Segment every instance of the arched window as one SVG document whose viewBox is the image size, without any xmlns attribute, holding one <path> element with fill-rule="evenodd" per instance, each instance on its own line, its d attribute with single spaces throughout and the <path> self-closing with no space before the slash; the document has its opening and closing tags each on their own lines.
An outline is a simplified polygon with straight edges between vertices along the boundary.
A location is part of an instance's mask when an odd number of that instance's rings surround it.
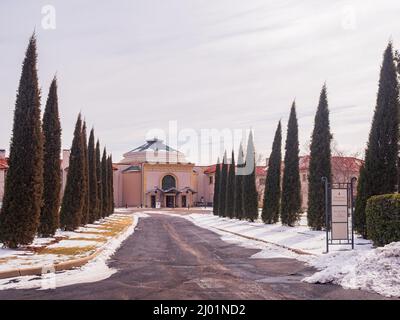
<svg viewBox="0 0 400 320">
<path fill-rule="evenodd" d="M 165 190 L 175 187 L 176 189 L 176 182 L 175 178 L 171 175 L 167 175 L 163 177 L 162 182 L 162 189 Z"/>
</svg>

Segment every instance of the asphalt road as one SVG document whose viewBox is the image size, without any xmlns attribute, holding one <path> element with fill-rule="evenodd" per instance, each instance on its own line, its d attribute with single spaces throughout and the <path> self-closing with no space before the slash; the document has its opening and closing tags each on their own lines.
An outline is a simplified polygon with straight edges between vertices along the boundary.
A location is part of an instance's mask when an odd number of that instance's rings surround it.
<svg viewBox="0 0 400 320">
<path fill-rule="evenodd" d="M 9 299 L 381 299 L 379 295 L 357 290 L 346 290 L 334 285 L 308 284 L 299 280 L 312 273 L 312 269 L 301 262 L 291 259 L 249 259 L 260 250 L 244 248 L 222 241 L 218 235 L 210 231 L 196 226 L 185 219 L 154 213 L 150 218 L 140 219 L 135 233 L 126 240 L 110 261 L 110 266 L 120 270 L 108 279 L 94 283 L 73 285 L 46 291 L 38 290 L 14 290 L 0 291 L 0 300 Z"/>
</svg>

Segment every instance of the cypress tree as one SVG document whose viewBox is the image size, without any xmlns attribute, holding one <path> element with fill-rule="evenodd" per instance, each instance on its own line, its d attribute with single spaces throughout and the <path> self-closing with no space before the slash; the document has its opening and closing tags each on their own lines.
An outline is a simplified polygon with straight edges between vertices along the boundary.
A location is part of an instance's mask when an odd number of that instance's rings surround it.
<svg viewBox="0 0 400 320">
<path fill-rule="evenodd" d="M 32 242 L 38 229 L 42 204 L 43 186 L 43 136 L 41 128 L 40 109 L 40 91 L 38 83 L 36 39 L 32 34 L 24 59 L 15 106 L 13 127 L 9 158 L 9 167 L 7 174 L 2 208 L 0 214 L 0 240 L 5 246 L 14 248 L 20 245 L 25 245 Z"/>
<path fill-rule="evenodd" d="M 113 214 L 114 212 L 115 207 L 114 200 L 114 185 L 113 172 L 114 172 L 113 168 L 112 155 L 109 155 L 108 160 L 108 172 L 109 176 L 108 180 L 109 186 L 108 191 L 109 189 L 109 215 Z"/>
<path fill-rule="evenodd" d="M 357 195 L 355 203 L 354 222 L 354 230 L 364 237 L 367 237 L 366 226 L 366 215 L 365 213 L 366 203 L 368 199 L 366 193 L 366 187 L 365 168 L 364 163 L 360 169 L 357 187 Z"/>
<path fill-rule="evenodd" d="M 89 218 L 88 222 L 93 223 L 97 219 L 98 213 L 98 200 L 99 196 L 98 193 L 97 176 L 96 155 L 95 146 L 94 129 L 92 129 L 90 133 L 88 145 L 88 149 L 87 154 L 88 152 L 89 176 Z"/>
<path fill-rule="evenodd" d="M 61 177 L 60 164 L 61 142 L 61 129 L 58 105 L 57 82 L 56 76 L 51 83 L 45 109 L 43 117 L 44 154 L 44 162 L 43 179 L 44 183 L 43 196 L 43 205 L 41 209 L 40 222 L 38 232 L 40 236 L 47 237 L 53 236 L 59 226 L 60 215 L 59 214 L 60 207 Z"/>
<path fill-rule="evenodd" d="M 300 219 L 301 201 L 301 186 L 299 168 L 299 152 L 298 129 L 298 125 L 295 102 L 293 102 L 288 123 L 285 151 L 284 165 L 284 169 L 282 183 L 281 216 L 281 220 L 284 225 L 293 226 Z"/>
<path fill-rule="evenodd" d="M 226 151 L 223 158 L 221 173 L 221 181 L 219 197 L 219 207 L 218 211 L 220 216 L 223 217 L 225 216 L 226 206 L 226 196 L 227 190 L 228 170 L 227 158 Z"/>
<path fill-rule="evenodd" d="M 310 148 L 310 160 L 308 180 L 308 214 L 307 212 L 308 225 L 314 230 L 321 230 L 325 225 L 325 195 L 323 183 L 321 182 L 322 177 L 327 177 L 329 183 L 331 180 L 331 141 L 332 137 L 330 131 L 329 114 L 326 85 L 324 85 L 321 92 L 319 103 L 315 118 L 314 129 L 312 135 L 312 140 Z"/>
<path fill-rule="evenodd" d="M 87 130 L 86 123 L 84 120 L 82 130 L 82 139 L 83 159 L 84 163 L 83 172 L 83 191 L 82 191 L 84 199 L 84 203 L 82 211 L 82 217 L 81 224 L 84 225 L 88 223 L 89 221 L 89 204 L 90 200 L 89 185 L 89 162 L 88 158 L 87 139 Z"/>
<path fill-rule="evenodd" d="M 243 175 L 241 174 L 236 174 L 235 179 L 235 211 L 234 216 L 238 219 L 243 219 Z M 237 167 L 241 169 L 244 165 L 244 157 L 242 144 L 240 144 L 238 156 L 238 160 Z"/>
<path fill-rule="evenodd" d="M 396 66 L 394 62 L 394 55 L 391 41 L 385 50 L 380 75 L 379 85 L 375 110 L 366 151 L 362 185 L 359 189 L 358 198 L 355 213 L 357 223 L 356 230 L 365 236 L 365 213 L 366 201 L 370 196 L 396 192 L 397 181 L 398 142 L 399 128 L 399 90 L 397 76 Z"/>
<path fill-rule="evenodd" d="M 281 191 L 280 178 L 281 180 L 281 142 L 282 138 L 281 127 L 281 122 L 279 121 L 276 131 L 273 143 L 272 150 L 269 160 L 265 188 L 264 199 L 262 213 L 262 220 L 266 223 L 270 224 L 278 222 L 279 218 L 280 201 Z"/>
<path fill-rule="evenodd" d="M 109 202 L 109 183 L 108 181 L 109 177 L 108 172 L 108 168 L 106 148 L 104 148 L 101 163 L 101 170 L 102 184 L 101 182 L 102 188 L 102 217 L 104 217 L 108 215 L 110 207 Z"/>
<path fill-rule="evenodd" d="M 218 157 L 216 168 L 214 180 L 214 185 L 213 204 L 213 214 L 215 215 L 219 215 L 219 203 L 218 199 L 219 199 L 221 176 L 221 170 L 220 161 Z"/>
<path fill-rule="evenodd" d="M 97 209 L 96 213 L 97 213 L 96 219 L 100 219 L 103 215 L 103 188 L 102 181 L 103 183 L 102 175 L 101 160 L 100 155 L 101 151 L 100 150 L 100 144 L 99 140 L 97 140 L 95 152 L 96 164 L 96 171 L 97 179 L 98 193 L 97 206 L 96 204 Z"/>
<path fill-rule="evenodd" d="M 255 152 L 252 132 L 250 132 L 248 140 L 246 156 L 246 167 L 252 163 L 253 169 L 249 174 L 243 176 L 243 206 L 244 214 L 245 218 L 251 221 L 255 221 L 259 217 L 258 208 L 258 193 L 256 187 L 256 180 L 255 173 L 256 169 L 255 158 Z"/>
<path fill-rule="evenodd" d="M 82 219 L 82 211 L 85 199 L 83 194 L 84 186 L 84 155 L 82 133 L 82 124 L 81 115 L 79 115 L 76 123 L 72 145 L 65 189 L 60 215 L 60 224 L 63 229 L 67 231 L 72 231 L 80 226 Z"/>
<path fill-rule="evenodd" d="M 228 178 L 227 183 L 226 204 L 226 209 L 225 216 L 227 216 L 232 219 L 233 217 L 234 219 L 235 201 L 235 172 L 236 168 L 233 149 L 232 151 L 232 155 L 231 162 L 229 168 Z"/>
</svg>

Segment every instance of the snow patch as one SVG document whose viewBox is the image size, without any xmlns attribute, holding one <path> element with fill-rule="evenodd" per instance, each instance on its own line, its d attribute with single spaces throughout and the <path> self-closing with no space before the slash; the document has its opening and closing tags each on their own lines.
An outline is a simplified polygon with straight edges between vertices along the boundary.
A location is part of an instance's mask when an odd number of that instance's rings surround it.
<svg viewBox="0 0 400 320">
<path fill-rule="evenodd" d="M 400 297 L 400 242 L 394 242 L 383 247 L 370 250 L 340 252 L 336 252 L 320 256 L 311 261 L 309 263 L 320 271 L 311 276 L 302 280 L 309 283 L 334 283 L 350 289 L 359 289 L 376 292 L 389 297 Z"/>
<path fill-rule="evenodd" d="M 103 245 L 101 253 L 82 267 L 72 270 L 56 273 L 51 273 L 44 275 L 41 277 L 33 276 L 29 276 L 0 280 L 0 290 L 15 289 L 40 289 L 42 290 L 49 289 L 81 283 L 88 283 L 100 281 L 108 278 L 117 272 L 117 270 L 108 266 L 107 261 L 128 237 L 133 234 L 139 218 L 133 215 L 133 224 L 127 228 L 125 232 L 114 238 L 110 239 L 107 243 Z M 70 241 L 74 243 L 78 241 Z"/>
</svg>

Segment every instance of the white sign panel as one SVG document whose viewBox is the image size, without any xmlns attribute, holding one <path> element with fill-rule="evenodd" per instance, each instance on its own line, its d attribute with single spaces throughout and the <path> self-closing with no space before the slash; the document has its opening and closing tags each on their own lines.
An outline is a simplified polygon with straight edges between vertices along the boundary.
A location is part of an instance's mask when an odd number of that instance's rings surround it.
<svg viewBox="0 0 400 320">
<path fill-rule="evenodd" d="M 347 218 L 348 213 L 348 209 L 346 205 L 346 207 L 340 206 L 333 206 L 332 209 L 332 222 L 347 222 L 348 216 Z"/>
<path fill-rule="evenodd" d="M 156 202 L 156 208 L 161 208 L 161 202 Z"/>
<path fill-rule="evenodd" d="M 347 189 L 333 189 L 331 190 L 332 194 L 332 206 L 342 206 L 340 205 L 347 206 L 348 204 L 348 197 Z"/>
<path fill-rule="evenodd" d="M 347 223 L 332 223 L 332 230 L 331 234 L 332 240 L 348 240 L 348 227 Z"/>
</svg>

